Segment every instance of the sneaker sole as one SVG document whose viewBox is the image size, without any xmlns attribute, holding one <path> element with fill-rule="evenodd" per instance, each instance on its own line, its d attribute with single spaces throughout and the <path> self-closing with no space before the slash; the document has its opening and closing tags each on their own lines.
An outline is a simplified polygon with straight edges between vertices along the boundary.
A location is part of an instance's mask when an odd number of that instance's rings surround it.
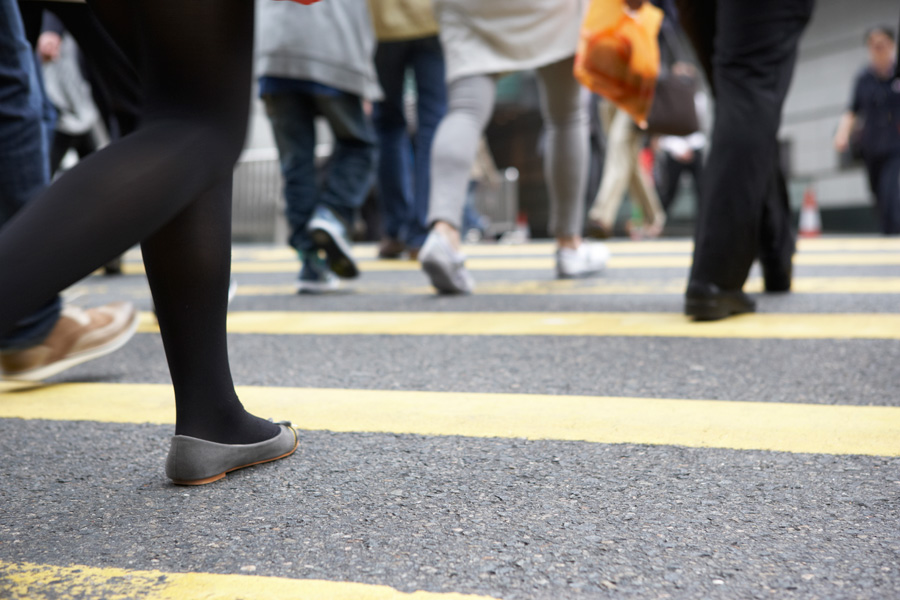
<svg viewBox="0 0 900 600">
<path fill-rule="evenodd" d="M 318 227 L 311 230 L 311 235 L 313 242 L 317 248 L 324 250 L 326 254 L 329 267 L 335 274 L 342 278 L 347 279 L 356 278 L 359 274 L 359 270 L 355 262 L 350 254 L 349 248 L 344 248 L 344 244 L 340 241 L 330 232 L 323 228 Z"/>
<path fill-rule="evenodd" d="M 471 289 L 467 290 L 459 287 L 454 283 L 452 279 L 442 267 L 440 263 L 426 260 L 421 263 L 423 269 L 428 276 L 433 286 L 439 292 L 443 294 L 464 295 L 473 293 Z"/>
<path fill-rule="evenodd" d="M 319 284 L 299 283 L 297 286 L 297 293 L 300 294 L 318 295 L 342 293 L 344 290 L 337 286 L 330 286 L 326 284 Z"/>
<path fill-rule="evenodd" d="M 33 382 L 38 382 L 53 376 L 78 365 L 107 355 L 121 348 L 132 338 L 136 331 L 141 317 L 136 310 L 134 316 L 126 331 L 106 344 L 77 354 L 36 369 L 12 374 L 3 374 L 2 378 L 10 381 Z"/>
<path fill-rule="evenodd" d="M 580 279 L 600 275 L 605 271 L 605 266 L 591 271 L 587 271 L 575 274 L 565 273 L 558 270 L 557 273 L 557 279 Z"/>
</svg>

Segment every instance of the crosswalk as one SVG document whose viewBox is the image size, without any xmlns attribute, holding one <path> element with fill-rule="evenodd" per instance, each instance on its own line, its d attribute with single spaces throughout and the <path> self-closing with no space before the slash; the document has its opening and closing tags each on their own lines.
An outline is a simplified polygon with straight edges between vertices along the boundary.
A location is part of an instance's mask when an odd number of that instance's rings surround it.
<svg viewBox="0 0 900 600">
<path fill-rule="evenodd" d="M 309 387 L 300 371 L 292 381 L 290 356 L 270 356 L 272 372 L 261 366 L 253 384 L 239 386 L 239 396 L 251 412 L 287 418 L 309 433 L 418 435 L 423 445 L 433 438 L 537 440 L 593 445 L 624 445 L 843 457 L 900 457 L 900 400 L 884 402 L 897 378 L 868 373 L 867 348 L 888 357 L 896 355 L 900 336 L 900 240 L 871 237 L 837 237 L 801 241 L 794 294 L 773 300 L 778 312 L 766 312 L 769 298 L 760 299 L 760 312 L 713 323 L 691 323 L 677 311 L 619 310 L 634 298 L 664 298 L 677 308 L 690 260 L 690 241 L 615 242 L 609 270 L 600 279 L 554 281 L 551 244 L 471 246 L 466 252 L 480 285 L 472 298 L 434 298 L 415 262 L 377 260 L 371 245 L 356 249 L 364 275 L 349 295 L 309 298 L 292 295 L 297 263 L 289 249 L 255 246 L 235 247 L 233 270 L 240 287 L 228 320 L 233 348 L 263 348 L 276 343 L 298 348 L 319 339 L 348 350 L 374 342 L 425 353 L 463 343 L 470 354 L 452 359 L 469 366 L 473 378 L 490 376 L 482 370 L 497 363 L 498 347 L 524 375 L 514 391 L 474 391 L 444 379 L 443 358 L 429 363 L 432 373 L 402 373 L 388 385 L 375 373 L 364 388 L 341 376 L 348 366 L 339 356 L 319 366 L 345 385 Z M 252 569 L 207 573 L 187 567 L 169 571 L 112 564 L 107 557 L 97 563 L 47 564 L 24 560 L 13 545 L 4 544 L 0 528 L 0 598 L 73 597 L 75 587 L 87 598 L 120 597 L 173 598 L 289 598 L 455 600 L 504 597 L 502 585 L 479 587 L 470 576 L 457 590 L 438 586 L 413 593 L 402 576 L 377 585 L 350 570 L 322 580 L 293 576 L 260 576 Z M 66 293 L 93 299 L 130 297 L 144 308 L 136 342 L 141 356 L 98 361 L 44 386 L 0 382 L 0 422 L 170 425 L 175 422 L 170 385 L 140 377 L 143 360 L 158 344 L 158 333 L 137 251 L 126 256 L 125 277 L 116 280 L 93 276 Z M 850 363 L 867 377 L 855 396 L 810 399 L 805 381 L 782 376 L 778 401 L 765 389 L 736 391 L 743 381 L 762 381 L 734 373 L 735 394 L 693 398 L 688 392 L 700 384 L 655 380 L 666 364 L 683 362 L 700 344 L 759 371 L 789 343 L 823 365 Z M 567 380 L 585 376 L 564 360 L 547 368 L 555 383 L 528 374 L 541 372 L 528 348 L 570 340 L 601 369 L 610 362 L 606 342 L 639 361 L 643 393 L 559 393 Z M 584 298 L 618 297 L 617 310 L 584 310 Z M 761 291 L 758 274 L 752 275 L 747 291 Z M 673 354 L 653 355 L 662 340 Z M 706 377 L 702 365 L 690 365 L 697 377 Z M 422 379 L 437 382 L 428 389 L 420 388 Z"/>
</svg>

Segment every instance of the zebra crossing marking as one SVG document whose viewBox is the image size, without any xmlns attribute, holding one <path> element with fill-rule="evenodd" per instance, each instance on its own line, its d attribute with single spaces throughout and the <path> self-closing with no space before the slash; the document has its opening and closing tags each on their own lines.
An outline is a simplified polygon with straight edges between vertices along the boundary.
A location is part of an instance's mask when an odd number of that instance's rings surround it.
<svg viewBox="0 0 900 600">
<path fill-rule="evenodd" d="M 504 312 L 371 312 L 349 311 L 334 312 L 318 311 L 237 311 L 228 314 L 228 332 L 235 334 L 299 335 L 364 335 L 521 336 L 666 337 L 735 339 L 900 339 L 900 314 L 873 313 L 869 314 L 836 313 L 814 314 L 746 314 L 715 322 L 692 322 L 682 315 L 673 313 Z M 144 312 L 138 330 L 141 334 L 158 332 L 155 315 Z"/>
<path fill-rule="evenodd" d="M 487 596 L 419 591 L 407 593 L 382 585 L 246 575 L 199 573 L 167 573 L 159 571 L 93 567 L 80 565 L 60 566 L 0 561 L 0 598 L 11 600 L 33 600 L 37 598 L 52 598 L 60 600 L 106 600 L 112 598 L 140 598 L 144 600 L 179 600 L 192 599 L 225 600 L 495 600 Z"/>
<path fill-rule="evenodd" d="M 612 444 L 619 443 L 847 455 L 900 456 L 900 407 L 886 407 L 765 402 L 485 393 L 436 392 L 243 386 L 237 389 L 244 405 L 255 414 L 290 420 L 301 429 L 340 432 L 364 432 L 483 438 L 525 438 Z M 112 384 L 92 383 L 40 386 L 0 382 L 0 418 L 48 420 L 173 424 L 175 414 L 171 386 L 160 384 Z"/>
</svg>

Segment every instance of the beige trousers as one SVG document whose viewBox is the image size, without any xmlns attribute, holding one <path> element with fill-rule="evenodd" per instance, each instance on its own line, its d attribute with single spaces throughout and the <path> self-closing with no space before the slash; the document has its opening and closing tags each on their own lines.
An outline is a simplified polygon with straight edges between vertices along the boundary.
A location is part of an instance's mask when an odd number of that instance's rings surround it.
<svg viewBox="0 0 900 600">
<path fill-rule="evenodd" d="M 665 213 L 652 182 L 642 169 L 639 162 L 642 134 L 635 126 L 629 115 L 608 102 L 601 102 L 598 107 L 602 124 L 607 134 L 607 141 L 602 182 L 594 202 L 589 212 L 589 219 L 599 222 L 605 228 L 612 229 L 627 187 L 630 197 L 640 208 L 644 217 L 644 224 L 663 228 L 666 218 Z"/>
</svg>

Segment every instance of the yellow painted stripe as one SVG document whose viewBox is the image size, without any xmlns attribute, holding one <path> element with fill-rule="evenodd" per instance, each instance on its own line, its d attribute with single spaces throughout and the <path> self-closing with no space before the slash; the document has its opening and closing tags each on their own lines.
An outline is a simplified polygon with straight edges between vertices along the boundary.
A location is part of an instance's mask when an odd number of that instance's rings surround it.
<svg viewBox="0 0 900 600">
<path fill-rule="evenodd" d="M 477 295 L 664 295 L 683 294 L 686 286 L 686 279 L 665 280 L 554 280 L 510 282 L 490 282 L 478 283 Z M 846 278 L 795 278 L 793 282 L 793 294 L 900 294 L 900 278 L 878 277 L 850 277 Z M 346 284 L 347 289 L 358 293 L 377 294 L 421 295 L 434 293 L 433 288 L 427 285 L 415 286 L 365 282 Z M 264 296 L 293 295 L 296 291 L 295 285 L 263 285 L 241 284 L 236 293 L 241 296 Z M 762 293 L 763 281 L 757 278 L 749 281 L 744 290 L 750 293 Z"/>
<path fill-rule="evenodd" d="M 244 575 L 226 575 L 202 573 L 171 573 L 113 568 L 97 568 L 79 565 L 66 567 L 26 563 L 20 564 L 0 561 L 0 598 L 11 600 L 33 600 L 39 598 L 52 598 L 58 600 L 101 600 L 135 598 L 147 600 L 418 600 L 490 600 L 489 597 L 454 593 L 436 593 L 420 591 L 412 593 L 403 593 L 387 586 L 314 580 L 302 580 Z"/>
<path fill-rule="evenodd" d="M 532 242 L 524 244 L 464 244 L 463 250 L 466 255 L 472 257 L 511 257 L 552 255 L 556 247 L 553 242 Z M 606 243 L 613 252 L 629 254 L 691 253 L 693 246 L 691 241 L 666 241 L 642 243 L 613 241 Z M 233 258 L 241 260 L 288 260 L 296 258 L 296 253 L 292 248 L 242 248 L 233 250 Z M 364 244 L 356 244 L 353 249 L 354 257 L 361 260 L 378 258 L 378 247 Z M 392 262 L 403 262 L 407 259 L 399 259 Z"/>
<path fill-rule="evenodd" d="M 555 268 L 555 260 L 551 257 L 526 258 L 471 258 L 466 261 L 466 266 L 470 271 L 551 270 Z M 607 268 L 673 268 L 690 266 L 690 256 L 632 257 L 612 257 Z M 232 273 L 295 273 L 298 269 L 297 260 L 277 261 L 232 262 Z M 364 261 L 359 261 L 359 269 L 365 273 L 382 272 L 419 272 L 421 268 L 418 262 L 407 260 L 392 261 L 380 260 Z M 123 272 L 128 275 L 139 275 L 144 273 L 144 266 L 139 263 L 128 263 L 123 266 Z"/>
<path fill-rule="evenodd" d="M 278 419 L 288 419 L 303 429 L 342 432 L 365 432 L 451 436 L 545 439 L 602 443 L 627 443 L 708 448 L 752 449 L 804 453 L 850 454 L 900 456 L 900 407 L 840 406 L 781 403 L 573 396 L 250 387 L 237 390 L 250 411 Z M 0 383 L 0 417 L 11 418 L 171 424 L 175 416 L 170 385 L 133 384 L 70 384 L 39 387 Z"/>
<path fill-rule="evenodd" d="M 861 237 L 827 237 L 798 240 L 799 251 L 822 252 L 854 251 L 859 252 L 883 252 L 900 251 L 900 239 L 877 236 L 865 236 Z M 668 239 L 652 241 L 634 241 L 623 239 L 613 239 L 605 242 L 614 253 L 633 254 L 690 253 L 693 249 L 693 242 L 689 239 Z M 555 248 L 554 243 L 547 241 L 535 241 L 523 244 L 495 244 L 485 243 L 464 245 L 464 252 L 470 256 L 519 256 L 551 254 Z M 266 261 L 289 260 L 296 258 L 296 251 L 286 246 L 240 244 L 233 248 L 233 257 L 238 260 L 261 260 Z M 377 246 L 369 243 L 354 244 L 354 255 L 361 259 L 373 259 L 377 257 Z M 141 254 L 138 247 L 126 253 L 126 260 L 139 262 Z"/>
<path fill-rule="evenodd" d="M 713 322 L 692 322 L 682 315 L 669 313 L 471 312 L 306 312 L 257 311 L 229 313 L 228 332 L 243 334 L 300 335 L 393 335 L 604 336 L 768 339 L 900 339 L 900 314 L 748 314 Z M 157 332 L 155 316 L 144 312 L 138 330 L 145 333 Z"/>
<path fill-rule="evenodd" d="M 477 295 L 674 295 L 685 293 L 686 279 L 595 279 L 569 280 L 496 281 L 478 282 Z M 793 294 L 900 294 L 900 277 L 807 277 L 793 279 Z M 357 282 L 346 282 L 345 288 L 348 292 L 384 295 L 417 295 L 434 294 L 434 289 L 427 284 L 417 285 L 396 284 L 362 280 Z M 149 298 L 149 288 L 143 283 L 133 286 L 111 286 L 105 283 L 96 283 L 102 279 L 89 279 L 71 289 L 66 293 L 78 296 L 83 295 L 116 293 L 136 297 Z M 296 295 L 295 284 L 250 284 L 241 282 L 236 293 L 240 296 L 273 296 Z M 764 290 L 761 278 L 755 278 L 748 281 L 744 291 L 758 294 Z"/>
<path fill-rule="evenodd" d="M 798 241 L 798 249 L 802 252 L 893 252 L 900 251 L 900 239 L 873 236 L 865 238 L 830 238 L 802 239 Z M 634 242 L 627 240 L 609 240 L 605 242 L 614 253 L 635 254 L 692 253 L 693 249 L 693 241 L 685 239 Z M 553 242 L 540 241 L 523 244 L 464 244 L 464 252 L 469 256 L 519 256 L 552 254 L 555 248 Z M 234 249 L 234 258 L 242 260 L 288 260 L 296 257 L 295 251 L 287 247 L 276 247 L 260 248 L 239 246 Z M 370 244 L 357 244 L 354 248 L 354 255 L 360 259 L 373 259 L 377 257 L 377 247 Z M 128 255 L 132 258 L 140 255 Z"/>
<path fill-rule="evenodd" d="M 819 294 L 823 293 L 846 294 L 889 294 L 900 293 L 900 273 L 897 277 L 822 277 L 794 278 L 792 282 L 792 291 L 799 293 L 814 293 Z M 749 291 L 762 291 L 762 280 L 758 279 Z"/>
<path fill-rule="evenodd" d="M 802 266 L 893 266 L 900 265 L 900 253 L 806 253 L 796 255 L 794 264 Z M 555 260 L 552 256 L 542 257 L 510 258 L 469 258 L 466 262 L 467 269 L 474 271 L 551 270 L 555 268 Z M 608 269 L 632 269 L 689 268 L 692 260 L 690 255 L 642 256 L 613 255 L 607 266 Z M 296 260 L 279 261 L 237 261 L 232 264 L 232 272 L 237 273 L 285 273 L 297 271 Z M 407 260 L 390 261 L 382 260 L 362 260 L 359 268 L 364 272 L 404 272 L 421 270 L 418 262 Z M 124 273 L 130 275 L 142 274 L 144 270 L 142 263 L 126 263 L 123 267 Z"/>
</svg>

